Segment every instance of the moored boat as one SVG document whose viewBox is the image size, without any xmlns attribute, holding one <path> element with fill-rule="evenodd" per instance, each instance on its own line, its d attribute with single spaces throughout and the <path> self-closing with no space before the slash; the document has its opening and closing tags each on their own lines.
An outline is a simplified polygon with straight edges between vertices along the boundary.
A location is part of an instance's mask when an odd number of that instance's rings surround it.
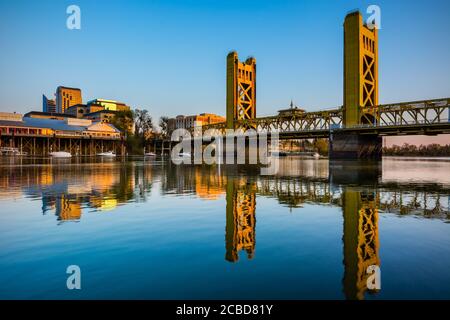
<svg viewBox="0 0 450 320">
<path fill-rule="evenodd" d="M 156 154 L 152 152 L 148 152 L 143 155 L 146 157 L 156 157 Z"/>
<path fill-rule="evenodd" d="M 110 151 L 106 152 L 102 152 L 97 154 L 98 156 L 107 157 L 116 157 L 116 154 L 114 152 Z"/>
<path fill-rule="evenodd" d="M 54 152 L 50 152 L 49 155 L 54 158 L 70 158 L 73 156 L 68 152 L 61 151 L 58 151 Z"/>
<path fill-rule="evenodd" d="M 273 151 L 272 153 L 271 151 L 271 156 L 280 157 L 285 157 L 289 154 L 287 152 L 281 151 Z"/>
<path fill-rule="evenodd" d="M 18 148 L 7 147 L 3 147 L 1 148 L 0 149 L 0 155 L 13 156 L 26 156 L 27 154 L 27 152 L 24 152 L 18 149 Z"/>
</svg>

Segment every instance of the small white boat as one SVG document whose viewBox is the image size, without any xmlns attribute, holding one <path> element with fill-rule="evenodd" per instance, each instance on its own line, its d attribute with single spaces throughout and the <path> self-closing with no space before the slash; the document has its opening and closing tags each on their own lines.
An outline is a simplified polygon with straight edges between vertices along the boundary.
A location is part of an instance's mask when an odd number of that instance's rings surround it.
<svg viewBox="0 0 450 320">
<path fill-rule="evenodd" d="M 297 156 L 308 158 L 320 159 L 320 154 L 316 152 L 312 151 L 302 151 L 298 152 L 293 152 L 288 155 Z"/>
<path fill-rule="evenodd" d="M 156 157 L 156 154 L 152 152 L 148 152 L 143 155 L 146 157 Z"/>
<path fill-rule="evenodd" d="M 108 157 L 116 157 L 116 154 L 114 152 L 110 151 L 106 152 L 98 153 L 97 156 Z"/>
<path fill-rule="evenodd" d="M 69 152 L 59 151 L 55 152 L 50 152 L 49 155 L 55 158 L 71 158 L 72 156 Z"/>
<path fill-rule="evenodd" d="M 278 157 L 284 157 L 288 156 L 288 153 L 283 151 L 272 151 L 271 154 L 271 156 Z"/>
<path fill-rule="evenodd" d="M 0 155 L 4 155 L 21 156 L 25 156 L 28 154 L 25 152 L 21 151 L 17 148 L 5 147 L 1 148 L 0 149 Z"/>
</svg>

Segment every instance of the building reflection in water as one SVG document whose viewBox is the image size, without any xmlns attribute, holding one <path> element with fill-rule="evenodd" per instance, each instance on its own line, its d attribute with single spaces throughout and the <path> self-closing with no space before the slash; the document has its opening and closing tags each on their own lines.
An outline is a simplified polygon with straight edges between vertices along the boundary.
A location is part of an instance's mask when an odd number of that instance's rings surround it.
<svg viewBox="0 0 450 320">
<path fill-rule="evenodd" d="M 444 219 L 449 219 L 448 204 L 445 197 L 450 193 L 448 187 L 436 185 L 428 186 L 397 184 L 391 181 L 385 185 L 381 178 L 381 167 L 377 164 L 356 165 L 341 163 L 334 163 L 326 166 L 321 162 L 315 167 L 309 161 L 303 168 L 301 163 L 284 165 L 277 176 L 260 176 L 253 171 L 227 168 L 219 172 L 215 166 L 176 166 L 170 164 L 155 166 L 136 163 L 107 163 L 67 167 L 51 166 L 33 166 L 12 170 L 0 169 L 0 196 L 14 195 L 20 192 L 31 198 L 42 199 L 42 212 L 54 211 L 60 221 L 78 221 L 86 208 L 96 211 L 112 210 L 123 203 L 146 201 L 155 180 L 160 184 L 160 195 L 185 194 L 194 195 L 204 200 L 224 201 L 226 218 L 225 235 L 225 261 L 238 263 L 241 252 L 245 252 L 249 260 L 255 256 L 256 240 L 256 213 L 257 197 L 269 197 L 277 200 L 280 205 L 291 209 L 302 208 L 305 202 L 342 208 L 343 222 L 343 255 L 344 273 L 342 279 L 344 296 L 348 299 L 363 299 L 368 292 L 366 284 L 368 276 L 367 267 L 371 265 L 380 265 L 378 231 L 379 210 L 400 215 L 413 214 Z"/>
<path fill-rule="evenodd" d="M 122 166 L 114 163 L 105 163 L 100 166 L 96 165 L 68 166 L 33 166 L 21 168 L 19 172 L 8 172 L 0 177 L 0 191 L 7 191 L 5 196 L 18 193 L 33 199 L 42 199 L 42 214 L 54 213 L 60 222 L 79 221 L 82 217 L 83 211 L 87 210 L 101 212 L 114 210 L 118 205 L 131 201 L 145 201 L 146 194 L 151 190 L 153 178 L 151 168 L 140 167 L 133 165 Z"/>
<path fill-rule="evenodd" d="M 57 197 L 56 202 L 56 214 L 59 220 L 65 221 L 78 220 L 81 218 L 81 213 L 82 213 L 80 201 L 79 203 L 76 199 L 71 199 L 64 195 L 62 195 Z"/>
</svg>

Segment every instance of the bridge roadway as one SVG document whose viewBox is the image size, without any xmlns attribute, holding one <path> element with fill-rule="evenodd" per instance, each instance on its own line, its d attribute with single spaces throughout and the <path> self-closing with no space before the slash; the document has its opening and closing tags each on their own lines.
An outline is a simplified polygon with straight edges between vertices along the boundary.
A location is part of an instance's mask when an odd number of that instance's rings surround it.
<svg viewBox="0 0 450 320">
<path fill-rule="evenodd" d="M 253 129 L 259 132 L 278 132 L 280 139 L 327 138 L 336 133 L 363 135 L 393 136 L 398 135 L 433 135 L 450 133 L 450 98 L 437 99 L 381 105 L 362 109 L 362 124 L 347 127 L 343 127 L 343 117 L 344 111 L 343 107 L 337 109 L 296 114 L 285 116 L 274 116 L 234 121 L 234 129 L 244 130 Z M 202 126 L 202 132 L 208 131 L 208 135 L 224 135 L 226 131 L 226 122 Z M 195 137 L 199 135 L 200 131 L 196 128 L 191 130 L 191 134 Z"/>
</svg>

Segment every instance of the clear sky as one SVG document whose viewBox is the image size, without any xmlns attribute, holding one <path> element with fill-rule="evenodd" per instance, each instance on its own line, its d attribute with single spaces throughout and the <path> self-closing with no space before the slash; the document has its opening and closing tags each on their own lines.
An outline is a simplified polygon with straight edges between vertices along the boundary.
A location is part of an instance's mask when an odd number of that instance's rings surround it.
<svg viewBox="0 0 450 320">
<path fill-rule="evenodd" d="M 343 19 L 350 10 L 359 9 L 364 13 L 369 4 L 378 4 L 381 9 L 381 22 L 379 56 L 380 103 L 384 103 L 446 97 L 450 96 L 450 1 L 393 0 L 379 1 L 333 0 L 312 1 L 253 0 L 193 1 L 170 0 L 160 1 L 82 1 L 78 0 L 10 1 L 0 0 L 0 111 L 26 112 L 32 109 L 40 110 L 42 93 L 51 97 L 58 85 L 81 87 L 84 101 L 101 98 L 123 101 L 135 108 L 147 108 L 156 120 L 162 115 L 192 114 L 206 112 L 225 114 L 225 61 L 228 51 L 237 50 L 242 60 L 251 55 L 257 59 L 257 116 L 270 115 L 289 104 L 290 100 L 310 111 L 341 106 L 342 100 Z M 81 8 L 81 30 L 66 29 L 66 7 L 73 3 Z"/>
</svg>

